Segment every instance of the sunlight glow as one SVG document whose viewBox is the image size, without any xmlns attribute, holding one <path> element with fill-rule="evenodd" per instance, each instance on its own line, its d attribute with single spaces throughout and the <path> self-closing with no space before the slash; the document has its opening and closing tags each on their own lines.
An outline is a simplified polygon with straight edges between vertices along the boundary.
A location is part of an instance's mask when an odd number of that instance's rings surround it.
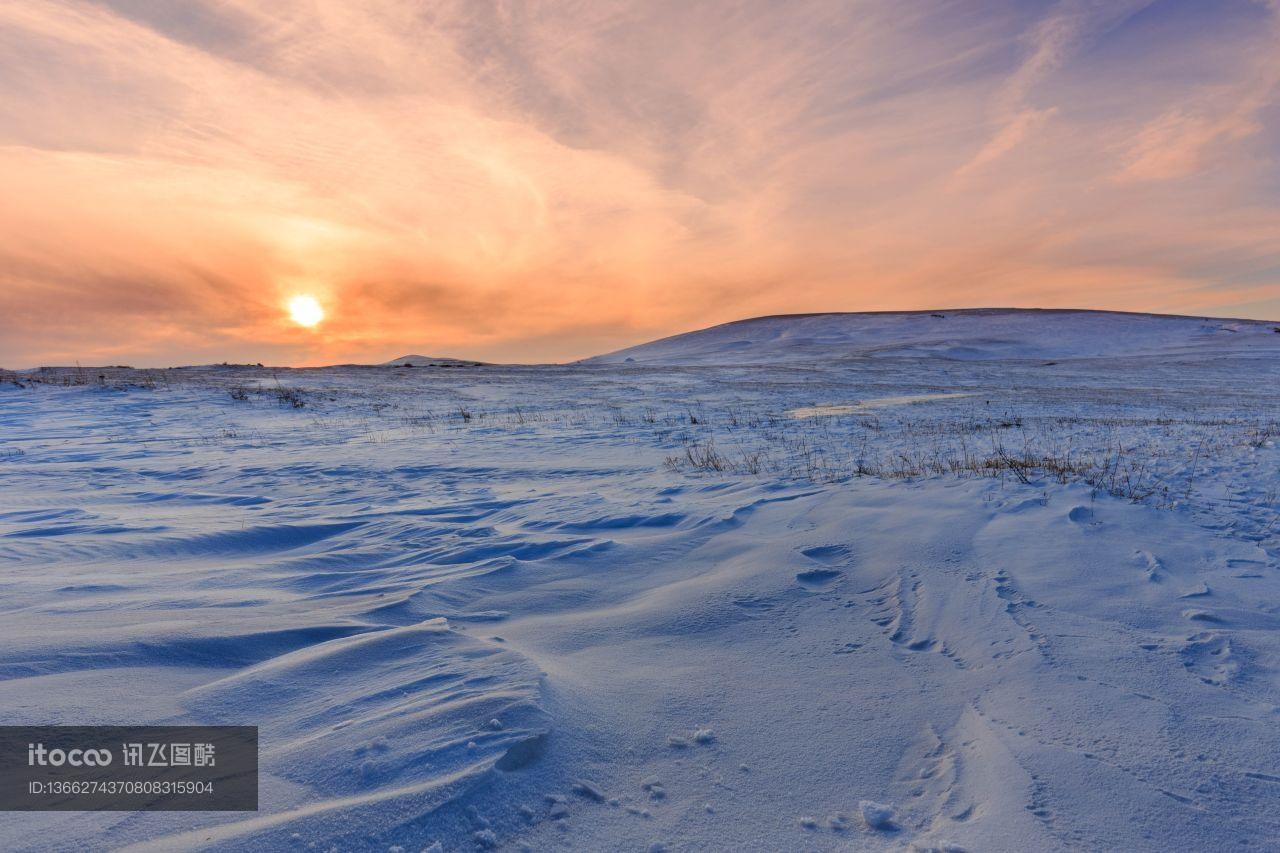
<svg viewBox="0 0 1280 853">
<path fill-rule="evenodd" d="M 291 319 L 298 325 L 310 328 L 315 326 L 324 319 L 325 313 L 321 305 L 312 295 L 299 295 L 290 299 L 287 306 Z"/>
</svg>

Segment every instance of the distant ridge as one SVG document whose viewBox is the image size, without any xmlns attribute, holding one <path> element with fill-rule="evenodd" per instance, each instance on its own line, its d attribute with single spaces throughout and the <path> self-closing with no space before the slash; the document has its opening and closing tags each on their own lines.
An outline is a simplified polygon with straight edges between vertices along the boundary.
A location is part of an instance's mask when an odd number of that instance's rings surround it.
<svg viewBox="0 0 1280 853">
<path fill-rule="evenodd" d="M 1280 336 L 1277 323 L 1256 320 L 1077 309 L 976 308 L 889 312 L 840 312 L 766 316 L 740 320 L 661 339 L 583 360 L 581 364 L 757 364 L 874 357 L 925 357 L 964 361 L 1008 359 L 1068 359 L 1175 354 L 1212 348 L 1227 353 L 1280 354 Z"/>
<path fill-rule="evenodd" d="M 445 357 L 435 357 L 411 354 L 385 362 L 377 366 L 396 367 L 450 367 L 485 366 L 486 362 Z"/>
<path fill-rule="evenodd" d="M 940 314 L 945 316 L 958 315 L 988 315 L 1022 313 L 1029 314 L 1088 314 L 1175 319 L 1186 319 L 1257 324 L 1274 326 L 1280 325 L 1280 321 L 1210 316 L 1193 314 L 1189 315 L 1151 312 L 1137 312 L 1103 309 L 1073 308 L 1057 308 L 981 307 L 975 308 L 941 309 L 927 309 L 892 311 L 888 310 L 855 312 L 815 312 L 763 315 L 725 322 L 709 328 L 754 322 L 760 320 L 852 316 L 932 316 Z"/>
</svg>

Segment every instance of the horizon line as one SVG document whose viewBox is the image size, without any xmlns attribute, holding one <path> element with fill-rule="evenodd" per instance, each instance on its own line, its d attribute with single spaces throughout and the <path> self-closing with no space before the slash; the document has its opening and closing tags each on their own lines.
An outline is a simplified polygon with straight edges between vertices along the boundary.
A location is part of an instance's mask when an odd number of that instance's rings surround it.
<svg viewBox="0 0 1280 853">
<path fill-rule="evenodd" d="M 314 370 L 355 367 L 400 367 L 397 362 L 414 356 L 458 364 L 438 365 L 454 369 L 465 367 L 498 367 L 571 366 L 622 351 L 723 327 L 768 320 L 834 316 L 864 316 L 962 314 L 978 314 L 986 312 L 1015 312 L 1057 314 L 1078 313 L 1107 314 L 1169 319 L 1196 319 L 1280 326 L 1280 320 L 1274 320 L 1195 314 L 1185 314 L 1089 308 L 990 306 L 986 307 L 851 311 L 828 311 L 770 314 L 732 320 L 662 336 L 578 359 L 558 362 L 497 362 L 449 356 L 422 356 L 412 353 L 378 362 L 349 362 L 304 366 L 266 364 L 262 362 L 234 362 L 230 361 L 149 366 L 117 364 L 51 364 L 19 369 L 0 368 L 0 373 L 25 374 L 48 370 L 78 370 L 95 369 L 118 370 L 171 370 L 227 367 L 263 369 Z"/>
</svg>

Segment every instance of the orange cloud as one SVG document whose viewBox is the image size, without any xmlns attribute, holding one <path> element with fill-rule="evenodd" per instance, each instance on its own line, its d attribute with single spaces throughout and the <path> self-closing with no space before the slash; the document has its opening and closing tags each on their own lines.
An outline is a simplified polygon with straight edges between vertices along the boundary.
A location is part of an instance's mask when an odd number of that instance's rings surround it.
<svg viewBox="0 0 1280 853">
<path fill-rule="evenodd" d="M 585 6 L 531 3 L 298 0 L 155 3 L 49 1 L 0 6 L 0 314 L 0 363 L 16 366 L 77 359 L 169 363 L 231 359 L 309 363 L 386 358 L 407 350 L 499 359 L 567 359 L 699 325 L 763 312 L 1005 304 L 1223 310 L 1243 301 L 1279 309 L 1276 197 L 1264 188 L 1275 76 L 1264 43 L 1277 12 L 1254 4 L 1223 32 L 1142 30 L 1150 3 L 1059 3 L 1038 19 L 1015 4 L 979 16 L 909 4 L 808 2 L 784 10 L 771 3 L 610 2 Z M 1145 69 L 1155 59 L 1171 56 L 1205 71 L 1199 101 Z M 328 318 L 312 331 L 288 323 L 282 303 L 301 291 L 323 300 Z M 1134 39 L 1146 53 L 1117 52 L 1099 83 L 1097 53 L 1118 38 Z"/>
</svg>

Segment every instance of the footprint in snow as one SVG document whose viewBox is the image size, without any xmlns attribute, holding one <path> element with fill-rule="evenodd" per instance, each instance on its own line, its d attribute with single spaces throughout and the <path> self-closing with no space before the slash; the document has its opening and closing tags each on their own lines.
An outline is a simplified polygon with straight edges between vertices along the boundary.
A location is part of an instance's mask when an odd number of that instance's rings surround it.
<svg viewBox="0 0 1280 853">
<path fill-rule="evenodd" d="M 1068 514 L 1069 520 L 1080 525 L 1088 525 L 1097 523 L 1094 512 L 1090 507 L 1079 505 L 1070 510 Z"/>
<path fill-rule="evenodd" d="M 1222 618 L 1211 612 L 1197 609 L 1187 609 L 1182 612 L 1183 617 L 1189 620 L 1201 622 L 1214 623 L 1219 623 L 1223 622 Z"/>
<path fill-rule="evenodd" d="M 702 745 L 708 745 L 716 742 L 716 736 L 714 730 L 707 728 L 696 728 L 689 736 L 677 735 L 670 735 L 667 739 L 667 745 L 674 749 L 689 749 L 693 744 Z"/>
<path fill-rule="evenodd" d="M 569 816 L 569 811 L 567 800 L 563 795 L 555 794 L 547 794 L 544 798 L 548 802 L 549 806 L 547 814 L 550 819 L 555 820 L 561 820 Z"/>
<path fill-rule="evenodd" d="M 825 586 L 842 576 L 841 572 L 830 569 L 812 569 L 796 573 L 796 580 L 807 587 L 820 587 Z"/>
<path fill-rule="evenodd" d="M 606 801 L 607 797 L 598 785 L 588 780 L 578 780 L 573 784 L 572 789 L 574 793 L 598 803 L 602 803 Z"/>
<path fill-rule="evenodd" d="M 1198 586 L 1181 594 L 1179 597 L 1185 599 L 1210 596 L 1212 594 L 1209 586 L 1202 581 Z"/>
<path fill-rule="evenodd" d="M 893 806 L 879 803 L 868 800 L 861 800 L 859 804 L 859 810 L 866 827 L 871 830 L 884 831 L 896 831 L 898 827 L 895 821 L 896 811 Z"/>
<path fill-rule="evenodd" d="M 844 574 L 833 567 L 848 564 L 852 556 L 848 548 L 842 545 L 825 545 L 803 549 L 799 552 L 806 558 L 821 565 L 823 567 L 804 570 L 796 573 L 797 581 L 806 586 L 815 587 L 826 586 Z"/>
<path fill-rule="evenodd" d="M 1148 581 L 1156 583 L 1161 582 L 1164 567 L 1160 560 L 1148 551 L 1140 550 L 1134 551 L 1134 560 L 1138 565 L 1144 569 Z"/>
<path fill-rule="evenodd" d="M 825 545 L 802 549 L 800 553 L 807 558 L 826 565 L 845 564 L 853 557 L 849 547 L 842 545 Z"/>
<path fill-rule="evenodd" d="M 665 798 L 666 794 L 664 787 L 658 777 L 649 777 L 641 781 L 641 786 L 649 795 L 651 800 L 659 800 Z"/>
</svg>

